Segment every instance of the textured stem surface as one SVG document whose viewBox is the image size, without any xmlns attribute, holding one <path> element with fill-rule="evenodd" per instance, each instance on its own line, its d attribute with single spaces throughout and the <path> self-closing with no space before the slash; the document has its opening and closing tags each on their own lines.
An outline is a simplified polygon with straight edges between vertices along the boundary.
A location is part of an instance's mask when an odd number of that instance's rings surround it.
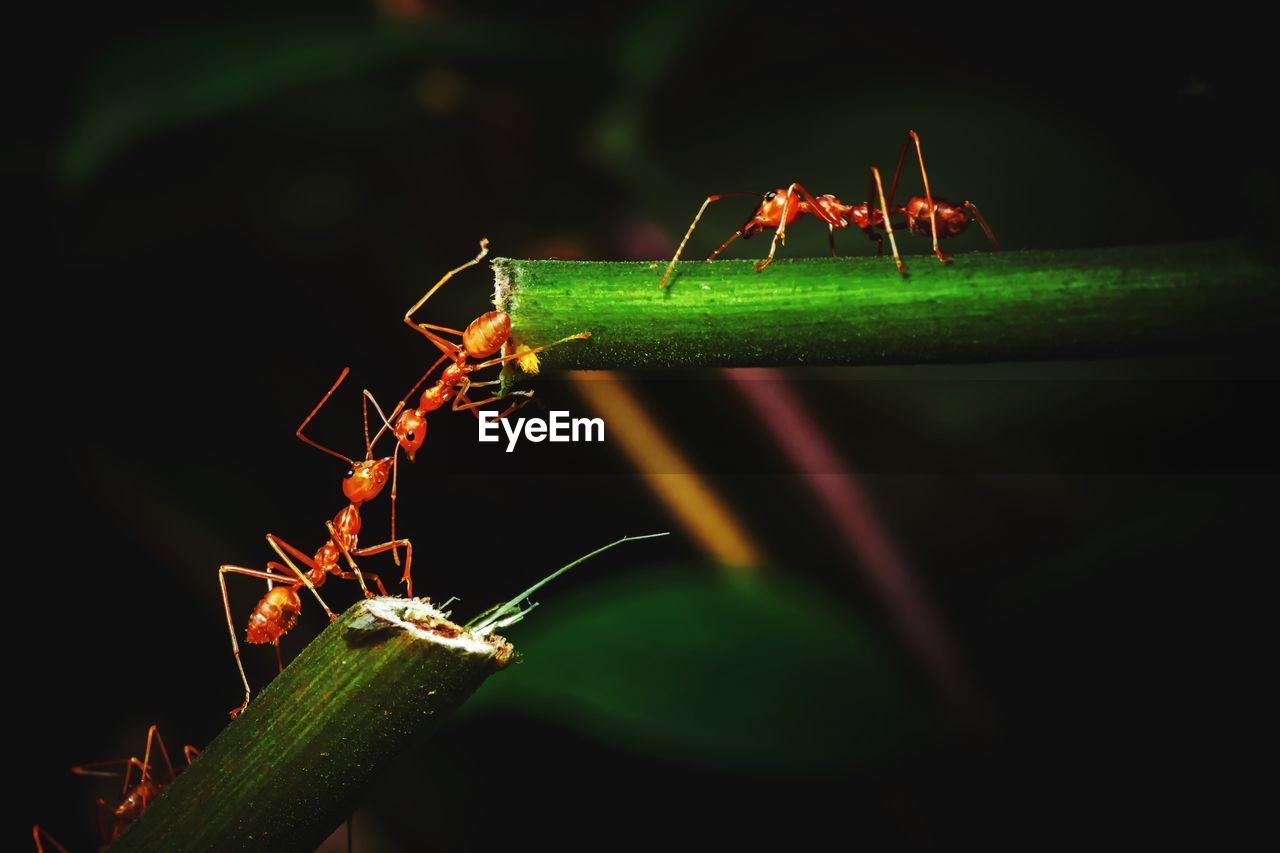
<svg viewBox="0 0 1280 853">
<path fill-rule="evenodd" d="M 499 637 L 476 639 L 420 600 L 382 598 L 358 602 L 311 643 L 250 704 L 111 847 L 111 851 L 312 851 L 352 812 L 372 774 L 389 761 L 407 753 L 431 733 L 446 714 L 466 700 L 488 675 L 509 662 L 513 648 Z"/>
<path fill-rule="evenodd" d="M 1060 251 L 988 252 L 959 255 L 945 267 L 929 256 L 910 257 L 910 278 L 902 279 L 886 257 L 781 260 L 758 274 L 750 261 L 680 262 L 667 292 L 657 288 L 665 262 L 590 262 L 495 259 L 496 305 L 510 314 L 515 340 L 534 346 L 580 331 L 592 332 L 591 340 L 560 345 L 545 355 L 554 367 L 583 369 L 870 364 L 1050 359 L 1184 353 L 1229 345 L 1261 343 L 1274 327 L 1280 301 L 1280 273 L 1233 242 L 1191 244 Z"/>
</svg>

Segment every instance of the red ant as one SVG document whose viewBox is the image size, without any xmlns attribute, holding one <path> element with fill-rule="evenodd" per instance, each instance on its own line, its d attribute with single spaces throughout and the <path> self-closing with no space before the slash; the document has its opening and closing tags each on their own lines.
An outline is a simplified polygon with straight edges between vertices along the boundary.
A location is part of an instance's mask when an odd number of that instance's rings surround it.
<svg viewBox="0 0 1280 853">
<path fill-rule="evenodd" d="M 72 767 L 72 773 L 85 776 L 113 777 L 121 774 L 105 769 L 120 766 L 124 768 L 120 803 L 110 808 L 102 797 L 97 799 L 97 819 L 100 843 L 104 847 L 115 841 L 126 828 L 138 819 L 164 788 L 176 778 L 176 773 L 157 726 L 153 724 L 148 729 L 144 756 L 140 761 L 135 755 L 125 759 L 100 761 Z M 62 853 L 67 853 L 67 849 L 46 831 L 35 825 L 32 830 L 37 853 L 44 853 L 43 841 Z M 151 758 L 153 742 L 157 745 L 167 771 L 167 780 L 159 780 L 152 772 Z M 200 751 L 188 744 L 183 749 L 188 767 Z M 137 782 L 133 780 L 137 769 Z"/>
<path fill-rule="evenodd" d="M 403 547 L 405 551 L 403 582 L 412 598 L 411 560 L 413 547 L 408 539 L 397 539 L 394 534 L 395 456 L 373 459 L 373 450 L 386 427 L 369 440 L 367 407 L 364 414 L 366 454 L 364 461 L 355 461 L 307 437 L 303 431 L 349 374 L 349 368 L 344 368 L 336 381 L 294 433 L 300 440 L 350 465 L 341 487 L 349 503 L 325 524 L 329 537 L 312 558 L 272 533 L 267 535 L 267 542 L 285 564 L 270 560 L 265 571 L 224 564 L 219 569 L 219 579 L 233 652 L 245 689 L 245 702 L 231 713 L 234 718 L 248 706 L 251 692 L 242 662 L 231 613 L 225 577 L 229 572 L 268 580 L 268 591 L 257 604 L 248 620 L 245 639 L 252 644 L 274 643 L 279 657 L 279 639 L 296 625 L 302 608 L 297 588 L 307 586 L 332 621 L 337 618 L 317 592 L 328 576 L 357 580 L 366 598 L 373 597 L 354 558 L 392 551 L 398 557 L 397 549 Z M 390 476 L 392 480 L 392 540 L 363 548 L 356 547 L 361 526 L 360 506 L 380 494 Z M 379 576 L 369 573 L 382 596 L 387 594 Z M 344 558 L 352 571 L 342 571 L 338 562 Z M 290 555 L 308 568 L 305 573 L 293 562 Z"/>
<path fill-rule="evenodd" d="M 484 313 L 461 331 L 437 325 L 415 322 L 412 317 L 438 289 L 458 273 L 481 262 L 488 255 L 488 239 L 481 239 L 479 253 L 475 258 L 448 272 L 404 314 L 404 323 L 424 336 L 443 352 L 397 406 L 404 409 L 393 428 L 399 447 L 403 448 L 411 461 L 426 438 L 426 415 L 451 401 L 453 411 L 471 410 L 478 418 L 480 407 L 502 399 L 499 394 L 480 400 L 471 400 L 468 395 L 469 389 L 496 384 L 501 380 L 474 382 L 469 378 L 475 371 L 517 360 L 526 372 L 537 373 L 537 353 L 569 341 L 590 338 L 590 332 L 581 332 L 542 346 L 530 348 L 523 345 L 497 358 L 490 358 L 509 345 L 511 334 L 511 319 L 505 312 L 497 310 Z M 446 361 L 450 361 L 435 383 L 424 390 L 416 408 L 407 407 L 408 400 L 437 367 Z M 527 399 L 510 405 L 499 417 L 505 417 L 520 406 L 527 403 L 533 392 L 513 392 Z M 449 341 L 436 332 L 454 335 L 461 339 L 461 345 Z M 472 363 L 467 359 L 477 359 L 480 363 Z"/>
<path fill-rule="evenodd" d="M 764 194 L 762 202 L 746 223 L 708 257 L 713 261 L 737 238 L 747 239 L 756 233 L 771 228 L 775 230 L 768 256 L 754 266 L 758 273 L 772 263 L 778 243 L 785 243 L 786 226 L 807 214 L 828 224 L 830 255 L 836 258 L 835 231 L 854 225 L 876 242 L 879 254 L 883 254 L 883 238 L 874 230 L 879 228 L 887 231 L 897 269 L 905 277 L 907 270 L 897 251 L 890 215 L 906 216 L 905 227 L 916 234 L 932 237 L 934 252 L 941 263 L 951 259 L 941 251 L 940 241 L 963 233 L 973 221 L 977 221 L 998 252 L 998 242 L 976 205 L 968 200 L 955 204 L 932 195 L 924 164 L 919 135 L 912 129 L 902 147 L 886 199 L 878 169 L 872 166 L 868 197 L 873 186 L 881 206 L 876 210 L 869 201 L 849 206 L 830 193 L 816 198 L 799 183 Z M 910 198 L 905 205 L 894 207 L 893 202 L 907 153 L 914 144 L 926 194 Z M 756 194 L 739 192 L 709 196 L 702 204 L 658 285 L 664 290 L 685 246 L 706 209 L 713 202 L 729 197 Z"/>
</svg>

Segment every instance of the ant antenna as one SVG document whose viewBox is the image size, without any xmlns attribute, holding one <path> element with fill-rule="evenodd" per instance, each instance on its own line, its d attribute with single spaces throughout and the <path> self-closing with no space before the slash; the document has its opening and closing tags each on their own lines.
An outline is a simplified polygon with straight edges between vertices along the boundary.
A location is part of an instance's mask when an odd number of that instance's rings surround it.
<svg viewBox="0 0 1280 853">
<path fill-rule="evenodd" d="M 330 455 L 337 457 L 350 465 L 354 465 L 354 460 L 340 453 L 322 445 L 303 434 L 303 431 L 345 379 L 350 371 L 350 367 L 344 367 L 337 379 L 331 387 L 304 420 L 295 432 L 296 436 L 304 442 Z"/>
<path fill-rule="evenodd" d="M 369 449 L 370 457 L 372 454 L 372 447 L 376 445 L 385 431 L 389 429 L 394 430 L 387 416 L 383 413 L 377 400 L 368 389 L 363 389 L 363 395 L 368 401 L 372 403 L 383 423 L 369 445 Z M 404 402 L 400 402 L 394 409 L 390 417 L 395 418 L 405 406 Z"/>
</svg>

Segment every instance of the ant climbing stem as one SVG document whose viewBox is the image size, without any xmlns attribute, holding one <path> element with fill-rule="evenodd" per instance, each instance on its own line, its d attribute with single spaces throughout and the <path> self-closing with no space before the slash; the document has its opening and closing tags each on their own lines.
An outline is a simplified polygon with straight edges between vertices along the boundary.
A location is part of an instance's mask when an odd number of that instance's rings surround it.
<svg viewBox="0 0 1280 853">
<path fill-rule="evenodd" d="M 899 272 L 905 276 L 906 268 L 896 250 L 892 217 L 905 217 L 898 226 L 918 235 L 931 237 L 935 254 L 941 263 L 951 260 L 941 249 L 941 242 L 964 232 L 972 222 L 977 222 L 998 252 L 1000 246 L 977 205 L 969 200 L 955 204 L 933 194 L 924 164 L 920 136 L 910 130 L 900 152 L 887 198 L 876 170 L 872 170 L 876 192 L 868 191 L 868 199 L 879 198 L 878 210 L 873 201 L 847 205 L 831 193 L 815 197 L 802 184 L 792 182 L 787 188 L 765 192 L 754 214 L 707 258 L 713 261 L 738 238 L 747 239 L 766 228 L 774 231 L 767 257 L 756 264 L 756 272 L 762 271 L 773 262 L 778 245 L 785 245 L 787 228 L 798 219 L 809 216 L 827 224 L 830 255 L 836 258 L 835 237 L 837 231 L 855 226 L 877 244 L 877 254 L 883 253 L 883 240 L 878 231 L 888 232 Z M 908 153 L 914 148 L 924 186 L 924 195 L 911 197 L 904 205 L 894 205 L 894 198 Z M 693 232 L 709 205 L 724 198 L 752 193 L 729 193 L 710 196 L 703 202 L 660 279 L 659 288 L 667 289 L 672 274 Z"/>
<path fill-rule="evenodd" d="M 310 438 L 304 431 L 350 373 L 345 367 L 325 394 L 294 432 L 301 441 L 349 465 L 341 487 L 349 504 L 324 524 L 328 537 L 312 557 L 274 534 L 267 534 L 267 542 L 282 562 L 269 561 L 264 570 L 227 564 L 219 567 L 219 581 L 232 650 L 245 692 L 244 702 L 231 712 L 234 718 L 246 708 L 252 695 L 231 613 L 226 575 L 233 574 L 266 580 L 268 589 L 249 616 L 245 639 L 251 644 L 275 644 L 279 663 L 279 639 L 297 625 L 301 610 L 300 587 L 305 586 L 311 591 L 331 621 L 337 618 L 317 590 L 330 575 L 357 582 L 366 598 L 374 597 L 364 578 L 372 579 L 381 596 L 387 593 L 379 575 L 362 572 L 355 558 L 376 555 L 390 550 L 398 559 L 398 548 L 405 551 L 402 581 L 412 597 L 412 544 L 409 539 L 392 537 L 389 541 L 361 548 L 358 544 L 361 506 L 379 495 L 395 468 L 396 455 L 375 459 L 374 451 L 387 426 L 370 439 L 368 435 L 368 413 L 364 407 L 365 460 L 357 461 Z M 399 413 L 400 405 L 391 413 L 393 418 Z M 394 521 L 394 487 L 391 512 Z M 344 560 L 349 571 L 340 566 Z"/>
<path fill-rule="evenodd" d="M 149 725 L 144 753 L 141 761 L 136 757 L 99 761 L 73 766 L 71 772 L 80 776 L 108 777 L 123 776 L 119 803 L 111 808 L 103 798 L 97 798 L 97 824 L 101 846 L 108 846 L 130 825 L 139 818 L 165 787 L 173 782 L 177 774 L 157 726 Z M 44 853 L 42 840 L 56 850 L 66 853 L 66 848 L 37 824 L 33 829 L 33 839 L 38 853 Z M 158 778 L 153 771 L 152 760 L 153 744 L 157 747 L 166 771 L 165 778 Z M 183 749 L 188 767 L 200 751 L 186 744 Z M 124 768 L 122 772 L 106 768 Z M 137 781 L 133 780 L 136 769 Z"/>
</svg>

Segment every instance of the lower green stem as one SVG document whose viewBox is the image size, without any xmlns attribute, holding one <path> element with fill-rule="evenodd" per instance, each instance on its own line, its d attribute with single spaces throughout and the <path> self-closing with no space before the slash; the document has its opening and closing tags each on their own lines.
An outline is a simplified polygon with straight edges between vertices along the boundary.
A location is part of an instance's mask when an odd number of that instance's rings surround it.
<svg viewBox="0 0 1280 853">
<path fill-rule="evenodd" d="M 358 603 L 325 629 L 209 746 L 111 847 L 111 851 L 312 851 L 350 815 L 372 775 L 385 764 L 412 751 L 493 672 L 508 663 L 513 648 L 499 637 L 476 638 L 418 599 L 378 598 Z"/>
</svg>

